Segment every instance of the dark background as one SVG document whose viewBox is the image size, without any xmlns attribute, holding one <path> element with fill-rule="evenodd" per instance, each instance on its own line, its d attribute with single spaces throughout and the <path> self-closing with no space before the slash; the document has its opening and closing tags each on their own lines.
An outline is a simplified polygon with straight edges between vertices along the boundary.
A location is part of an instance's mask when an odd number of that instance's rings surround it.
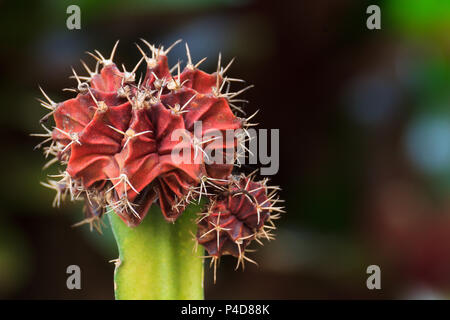
<svg viewBox="0 0 450 320">
<path fill-rule="evenodd" d="M 0 298 L 48 299 L 57 298 L 113 299 L 113 264 L 107 263 L 118 256 L 109 228 L 103 236 L 89 232 L 89 227 L 71 228 L 72 224 L 82 219 L 81 205 L 68 203 L 57 209 L 51 207 L 53 193 L 39 184 L 51 170 L 41 171 L 45 158 L 32 148 L 40 141 L 28 134 L 41 131 L 38 122 L 45 112 L 34 98 L 39 97 L 38 83 L 57 102 L 73 96 L 60 90 L 75 85 L 69 78 L 71 65 L 81 73 L 80 57 L 93 66 L 95 62 L 83 52 L 97 49 L 108 55 L 116 39 L 121 39 L 115 60 L 130 67 L 141 57 L 134 44 L 142 37 L 150 42 L 167 46 L 179 37 L 188 42 L 195 62 L 208 55 L 202 69 L 213 73 L 219 50 L 226 61 L 237 58 L 229 74 L 256 85 L 244 97 L 252 102 L 246 108 L 249 114 L 260 108 L 257 118 L 261 128 L 280 128 L 280 170 L 271 183 L 283 186 L 282 197 L 286 200 L 287 212 L 279 222 L 276 241 L 268 243 L 252 256 L 259 264 L 234 273 L 235 259 L 224 258 L 218 272 L 218 282 L 213 286 L 211 270 L 206 273 L 206 298 L 232 299 L 373 298 L 445 298 L 450 291 L 450 32 L 450 3 L 444 0 L 340 1 L 274 1 L 201 0 L 0 1 L 0 98 L 1 171 L 0 192 Z M 66 266 L 78 264 L 82 271 L 82 291 L 66 289 Z M 373 264 L 379 265 L 382 273 L 382 290 L 369 291 L 366 286 L 366 267 Z M 381 6 L 382 30 L 368 30 L 366 9 L 371 3 Z M 81 7 L 81 30 L 68 30 L 66 9 L 72 3 Z M 169 54 L 171 66 L 179 59 L 186 61 L 182 44 Z"/>
</svg>

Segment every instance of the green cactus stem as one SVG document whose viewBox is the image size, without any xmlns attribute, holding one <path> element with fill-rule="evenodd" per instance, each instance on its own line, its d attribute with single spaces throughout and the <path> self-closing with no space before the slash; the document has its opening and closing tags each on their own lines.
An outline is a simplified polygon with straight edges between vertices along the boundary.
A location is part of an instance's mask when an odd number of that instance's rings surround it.
<svg viewBox="0 0 450 320">
<path fill-rule="evenodd" d="M 116 267 L 114 275 L 115 298 L 119 300 L 162 299 L 168 300 L 177 299 L 191 299 L 196 300 L 204 298 L 203 281 L 204 276 L 203 261 L 203 248 L 199 247 L 197 251 L 193 250 L 195 243 L 193 235 L 196 231 L 195 219 L 198 208 L 192 206 L 187 209 L 174 224 L 165 221 L 158 206 L 153 205 L 144 220 L 139 226 L 132 228 L 128 227 L 116 214 L 108 214 L 114 235 L 118 245 L 119 257 L 116 261 Z"/>
</svg>

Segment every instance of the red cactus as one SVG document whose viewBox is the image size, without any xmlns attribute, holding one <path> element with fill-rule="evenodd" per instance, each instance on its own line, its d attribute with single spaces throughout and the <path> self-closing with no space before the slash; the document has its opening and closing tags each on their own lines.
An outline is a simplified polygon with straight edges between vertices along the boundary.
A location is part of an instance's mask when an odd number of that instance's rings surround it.
<svg viewBox="0 0 450 320">
<path fill-rule="evenodd" d="M 243 262 L 245 249 L 251 240 L 270 235 L 265 229 L 264 223 L 274 219 L 270 212 L 282 209 L 273 207 L 273 195 L 268 195 L 266 181 L 254 182 L 244 177 L 239 179 L 231 177 L 234 163 L 209 163 L 204 150 L 206 146 L 224 154 L 231 148 L 234 152 L 239 139 L 234 139 L 231 146 L 223 142 L 216 143 L 215 139 L 198 139 L 195 123 L 201 123 L 200 138 L 217 131 L 225 135 L 226 130 L 245 129 L 248 125 L 247 120 L 236 116 L 231 109 L 241 110 L 232 103 L 239 100 L 233 99 L 249 87 L 234 93 L 229 92 L 229 82 L 236 80 L 223 76 L 231 64 L 223 68 L 219 61 L 216 73 L 209 74 L 197 69 L 200 62 L 194 65 L 186 44 L 188 63 L 181 73 L 179 63 L 174 68 L 177 74 L 171 75 L 166 54 L 172 49 L 157 48 L 145 41 L 152 54 L 148 57 L 138 45 L 143 57 L 131 72 L 119 70 L 113 61 L 118 42 L 114 46 L 110 58 L 106 59 L 97 51 L 92 55 L 98 62 L 93 72 L 82 62 L 88 73 L 88 77 L 80 77 L 72 70 L 78 85 L 76 89 L 68 89 L 77 93 L 76 97 L 56 104 L 43 92 L 48 102 L 41 101 L 42 105 L 52 111 L 41 120 L 45 122 L 52 114 L 56 125 L 52 131 L 43 126 L 48 133 L 42 134 L 52 144 L 44 149 L 46 156 L 52 155 L 56 158 L 48 163 L 60 162 L 67 167 L 58 180 L 50 180 L 44 185 L 58 191 L 54 204 L 59 205 L 60 198 L 69 194 L 73 200 L 80 197 L 86 198 L 86 222 L 97 228 L 99 219 L 109 207 L 115 212 L 130 226 L 136 226 L 141 222 L 153 201 L 157 199 L 166 221 L 175 221 L 191 201 L 206 196 L 211 198 L 208 212 L 199 223 L 199 241 L 214 258 L 226 253 L 236 256 Z M 136 83 L 136 72 L 143 59 L 147 64 L 145 76 Z M 173 133 L 178 130 L 186 132 L 188 142 L 184 143 L 173 139 Z M 178 162 L 173 159 L 174 150 L 187 157 L 190 161 Z M 221 227 L 217 235 L 210 230 L 215 225 Z M 213 194 L 206 190 L 212 186 Z M 236 156 L 233 152 L 233 162 Z"/>
<path fill-rule="evenodd" d="M 277 207 L 276 203 L 280 201 L 275 192 L 280 188 L 267 186 L 267 179 L 257 182 L 253 181 L 251 176 L 242 175 L 239 177 L 232 177 L 229 184 L 226 188 L 222 187 L 220 192 L 216 196 L 212 198 L 208 206 L 207 211 L 202 213 L 198 221 L 197 241 L 205 247 L 214 262 L 221 256 L 227 254 L 232 255 L 238 258 L 237 269 L 240 264 L 244 267 L 244 260 L 255 262 L 244 255 L 248 245 L 254 240 L 260 242 L 259 238 L 274 239 L 270 231 L 275 228 L 273 221 L 278 218 L 278 214 L 270 214 L 274 212 L 284 212 L 281 207 Z"/>
</svg>

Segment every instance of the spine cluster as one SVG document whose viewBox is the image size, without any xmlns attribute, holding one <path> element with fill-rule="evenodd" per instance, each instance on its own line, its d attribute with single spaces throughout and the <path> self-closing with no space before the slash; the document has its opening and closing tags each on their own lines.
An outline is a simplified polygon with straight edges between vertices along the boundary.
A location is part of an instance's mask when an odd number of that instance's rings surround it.
<svg viewBox="0 0 450 320">
<path fill-rule="evenodd" d="M 46 139 L 36 147 L 42 148 L 46 157 L 51 158 L 44 167 L 59 163 L 65 169 L 57 175 L 51 175 L 43 185 L 56 191 L 53 206 L 59 206 L 62 199 L 84 200 L 86 204 L 85 218 L 80 224 L 86 223 L 100 231 L 100 218 L 109 211 L 117 213 L 130 227 L 139 225 L 152 203 L 157 201 L 166 220 L 173 223 L 181 214 L 189 203 L 200 203 L 201 198 L 206 198 L 206 210 L 198 219 L 197 241 L 205 247 L 215 266 L 219 256 L 229 254 L 238 258 L 238 266 L 252 260 L 245 256 L 249 242 L 272 238 L 273 222 L 284 209 L 275 204 L 280 201 L 276 194 L 278 187 L 267 187 L 267 179 L 255 182 L 253 176 L 236 175 L 233 170 L 239 163 L 239 150 L 245 150 L 245 143 L 251 138 L 247 131 L 247 127 L 255 125 L 249 122 L 253 115 L 247 118 L 239 117 L 236 113 L 245 114 L 238 104 L 246 101 L 237 97 L 251 86 L 235 92 L 230 91 L 231 83 L 243 81 L 225 76 L 232 62 L 223 68 L 220 57 L 216 72 L 209 74 L 197 68 L 205 59 L 194 64 L 186 43 L 187 63 L 182 71 L 179 63 L 169 69 L 167 55 L 178 41 L 167 49 L 156 47 L 143 40 L 150 53 L 149 55 L 138 45 L 143 58 L 129 71 L 122 65 L 121 71 L 113 61 L 118 41 L 107 59 L 100 52 L 88 53 L 97 61 L 93 69 L 82 63 L 88 74 L 80 77 L 72 68 L 77 87 L 63 90 L 76 92 L 76 97 L 56 103 L 42 90 L 45 100 L 40 100 L 42 106 L 51 111 L 40 120 L 45 132 L 37 135 Z M 213 131 L 224 132 L 241 128 L 241 134 L 235 136 L 231 146 L 227 143 L 216 144 L 215 138 L 203 138 Z M 207 146 L 226 158 L 231 147 L 233 159 L 217 163 L 208 162 Z M 181 150 L 179 141 L 174 141 L 173 134 L 178 130 L 185 132 L 186 142 Z M 185 153 L 190 161 L 178 162 L 173 159 L 174 150 Z M 137 77 L 138 69 L 143 61 L 147 62 L 144 76 Z M 201 123 L 200 139 L 195 131 L 196 123 Z M 51 128 L 47 123 L 51 117 L 55 120 Z"/>
</svg>

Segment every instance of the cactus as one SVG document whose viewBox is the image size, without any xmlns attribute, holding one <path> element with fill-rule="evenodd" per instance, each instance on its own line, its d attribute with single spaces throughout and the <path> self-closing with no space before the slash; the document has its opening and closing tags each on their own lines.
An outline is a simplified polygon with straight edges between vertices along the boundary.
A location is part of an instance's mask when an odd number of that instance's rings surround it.
<svg viewBox="0 0 450 320">
<path fill-rule="evenodd" d="M 51 111 L 40 120 L 45 133 L 36 135 L 46 139 L 37 146 L 43 148 L 46 157 L 54 157 L 44 167 L 58 162 L 66 169 L 58 175 L 52 175 L 43 185 L 57 191 L 53 205 L 58 207 L 62 199 L 85 200 L 85 219 L 76 225 L 87 224 L 101 232 L 101 218 L 106 214 L 116 214 L 126 225 L 142 232 L 145 240 L 145 229 L 139 227 L 153 202 L 157 202 L 165 221 L 174 223 L 191 203 L 205 203 L 206 211 L 199 214 L 197 234 L 192 241 L 204 246 L 215 270 L 219 256 L 228 254 L 238 258 L 238 266 L 252 260 L 245 255 L 247 246 L 253 241 L 261 242 L 261 238 L 272 239 L 273 222 L 284 209 L 275 205 L 278 200 L 276 193 L 279 188 L 266 186 L 268 179 L 254 182 L 254 175 L 232 174 L 240 153 L 250 137 L 246 128 L 255 125 L 248 122 L 253 116 L 241 118 L 234 112 L 246 113 L 235 103 L 246 102 L 236 97 L 252 86 L 230 93 L 230 83 L 243 81 L 225 76 L 233 61 L 222 68 L 220 54 L 216 72 L 209 75 L 198 68 L 204 59 L 194 64 L 186 43 L 187 63 L 181 72 L 179 63 L 169 69 L 167 55 L 179 41 L 164 49 L 142 40 L 150 51 L 149 55 L 137 44 L 142 57 L 130 72 L 122 64 L 122 72 L 113 61 L 118 42 L 114 46 L 109 58 L 105 58 L 100 52 L 88 53 L 97 61 L 93 71 L 82 61 L 88 75 L 80 76 L 71 68 L 78 87 L 63 90 L 77 92 L 77 97 L 59 103 L 55 102 L 41 89 L 46 100 L 40 100 L 42 106 Z M 117 219 L 110 219 L 120 247 L 125 233 Z M 230 142 L 216 139 L 217 131 L 224 136 L 227 131 L 240 129 L 240 134 L 236 134 Z M 209 162 L 207 148 L 225 161 Z M 137 71 L 144 60 L 146 64 L 146 74 L 137 79 Z M 50 130 L 46 123 L 52 115 L 56 124 Z M 185 161 L 176 161 L 174 154 L 181 155 Z M 180 131 L 184 136 L 173 137 Z"/>
</svg>

